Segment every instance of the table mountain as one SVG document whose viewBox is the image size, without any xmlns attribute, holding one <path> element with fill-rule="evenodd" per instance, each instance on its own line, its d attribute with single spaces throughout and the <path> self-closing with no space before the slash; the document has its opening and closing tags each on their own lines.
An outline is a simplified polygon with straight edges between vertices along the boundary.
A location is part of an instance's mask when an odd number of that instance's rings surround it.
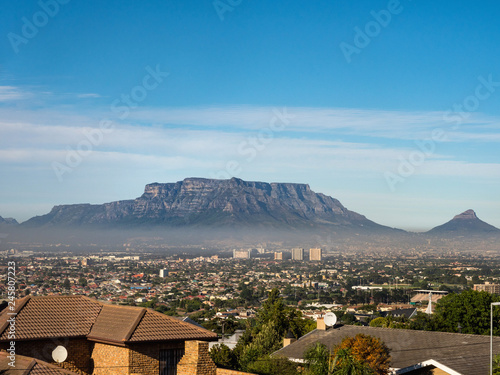
<svg viewBox="0 0 500 375">
<path fill-rule="evenodd" d="M 314 193 L 307 184 L 250 182 L 235 178 L 228 180 L 221 180 L 197 178 L 188 178 L 175 183 L 154 183 L 146 185 L 144 195 L 133 200 L 117 201 L 100 205 L 80 204 L 55 206 L 48 214 L 35 217 L 22 224 L 25 227 L 70 226 L 92 226 L 113 227 L 120 226 L 149 227 L 153 226 L 182 227 L 239 227 L 284 228 L 311 228 L 329 226 L 347 229 L 402 232 L 376 223 L 359 214 L 346 209 L 338 200 L 320 193 Z"/>
<path fill-rule="evenodd" d="M 458 215 L 457 215 L 451 220 L 446 223 L 436 227 L 427 232 L 427 234 L 438 235 L 460 235 L 483 234 L 500 234 L 500 229 L 497 228 L 479 219 L 476 214 L 472 209 L 470 209 Z"/>
</svg>

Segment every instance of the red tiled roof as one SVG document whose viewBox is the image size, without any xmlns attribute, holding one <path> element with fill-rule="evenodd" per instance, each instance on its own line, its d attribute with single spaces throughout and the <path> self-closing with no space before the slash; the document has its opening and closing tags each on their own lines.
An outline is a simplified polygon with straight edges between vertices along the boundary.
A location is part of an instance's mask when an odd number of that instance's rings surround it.
<svg viewBox="0 0 500 375">
<path fill-rule="evenodd" d="M 26 340 L 65 337 L 86 337 L 90 340 L 111 342 L 122 344 L 129 342 L 187 340 L 195 339 L 204 340 L 213 340 L 218 337 L 215 333 L 188 323 L 182 322 L 154 310 L 137 307 L 107 305 L 85 296 L 55 296 L 33 297 L 29 296 L 16 301 L 15 333 L 17 340 Z M 0 315 L 0 341 L 8 341 L 9 316 L 5 313 Z"/>
</svg>

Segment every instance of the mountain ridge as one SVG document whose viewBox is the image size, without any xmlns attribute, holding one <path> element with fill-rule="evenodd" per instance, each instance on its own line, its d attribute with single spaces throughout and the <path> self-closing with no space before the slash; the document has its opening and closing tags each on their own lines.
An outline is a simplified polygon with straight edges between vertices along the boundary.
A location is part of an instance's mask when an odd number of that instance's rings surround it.
<svg viewBox="0 0 500 375">
<path fill-rule="evenodd" d="M 308 228 L 322 226 L 341 227 L 345 229 L 389 231 L 403 231 L 378 224 L 355 212 L 347 209 L 335 198 L 311 190 L 308 184 L 282 183 L 269 183 L 243 180 L 235 178 L 224 180 L 197 178 L 192 177 L 173 183 L 156 183 L 147 184 L 142 195 L 135 199 L 111 202 L 98 205 L 85 204 L 63 205 L 54 206 L 48 214 L 32 218 L 21 224 L 25 227 L 109 225 L 136 226 L 150 225 L 175 227 L 180 226 L 243 226 Z"/>
</svg>

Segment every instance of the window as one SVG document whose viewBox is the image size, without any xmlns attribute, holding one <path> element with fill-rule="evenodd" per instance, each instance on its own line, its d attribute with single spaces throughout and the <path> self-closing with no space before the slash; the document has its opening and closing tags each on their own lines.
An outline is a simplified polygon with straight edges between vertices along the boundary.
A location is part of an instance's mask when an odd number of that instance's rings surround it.
<svg viewBox="0 0 500 375">
<path fill-rule="evenodd" d="M 184 348 L 178 348 L 176 349 L 166 349 L 160 350 L 159 361 L 160 359 L 159 370 L 160 368 L 159 375 L 177 375 L 177 365 L 180 360 L 184 354 Z"/>
</svg>

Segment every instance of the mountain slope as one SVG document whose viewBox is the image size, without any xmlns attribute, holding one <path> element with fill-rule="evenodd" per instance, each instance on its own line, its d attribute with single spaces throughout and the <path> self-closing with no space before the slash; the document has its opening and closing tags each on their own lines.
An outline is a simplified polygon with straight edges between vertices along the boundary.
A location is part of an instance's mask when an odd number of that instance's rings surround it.
<svg viewBox="0 0 500 375">
<path fill-rule="evenodd" d="M 234 178 L 227 180 L 220 180 L 196 178 L 188 178 L 175 183 L 154 183 L 146 185 L 144 195 L 134 200 L 119 201 L 99 205 L 81 204 L 56 206 L 46 215 L 35 217 L 22 224 L 27 227 L 70 226 L 162 226 L 174 227 L 191 226 L 216 227 L 254 226 L 266 228 L 272 227 L 309 228 L 332 226 L 344 228 L 389 231 L 393 229 L 377 224 L 354 212 L 347 210 L 337 199 L 312 191 L 307 184 L 249 182 Z"/>
<path fill-rule="evenodd" d="M 458 215 L 457 215 L 451 220 L 446 223 L 436 227 L 427 232 L 427 234 L 438 235 L 451 235 L 449 234 L 458 235 L 485 234 L 500 234 L 500 229 L 497 228 L 479 219 L 473 210 L 470 209 Z"/>
<path fill-rule="evenodd" d="M 1 215 L 0 218 L 0 225 L 18 225 L 18 221 L 12 218 L 3 218 Z"/>
</svg>

